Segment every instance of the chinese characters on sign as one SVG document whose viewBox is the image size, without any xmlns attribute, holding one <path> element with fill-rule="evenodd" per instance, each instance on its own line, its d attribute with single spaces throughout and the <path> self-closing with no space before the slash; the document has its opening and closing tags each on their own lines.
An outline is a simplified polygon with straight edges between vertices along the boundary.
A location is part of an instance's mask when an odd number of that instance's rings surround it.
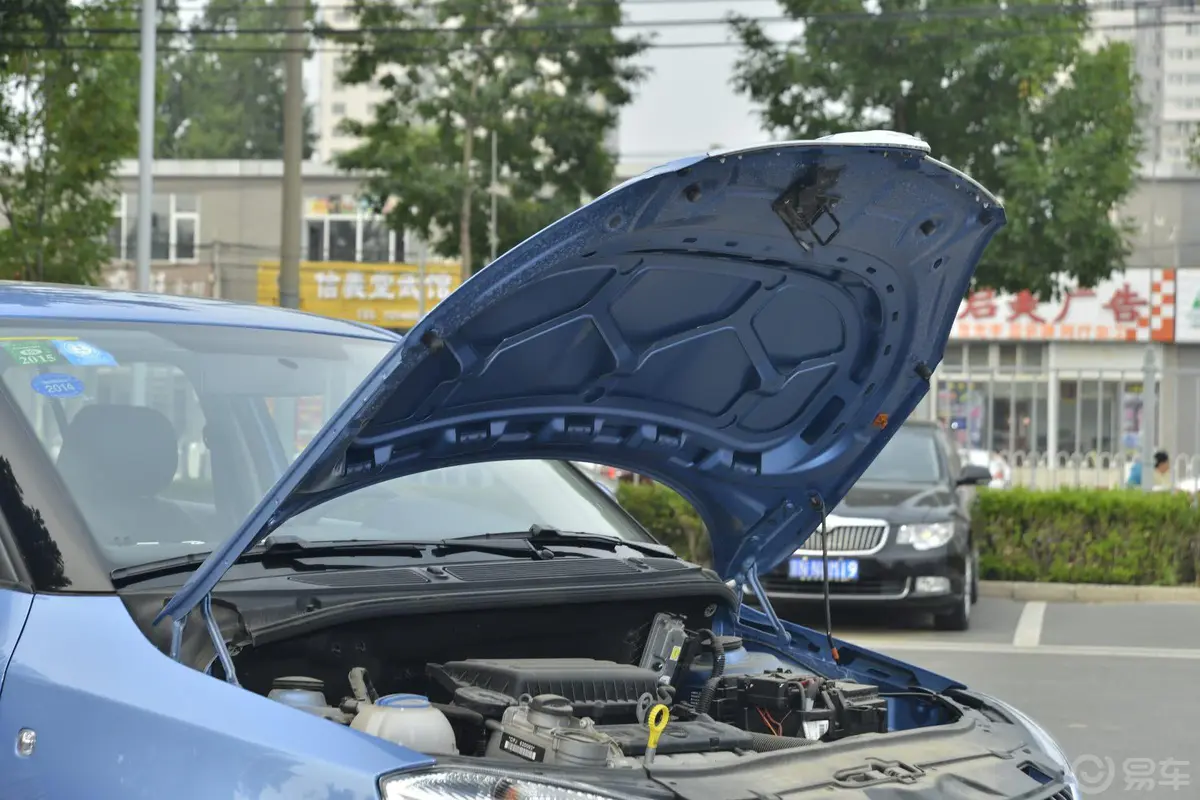
<svg viewBox="0 0 1200 800">
<path fill-rule="evenodd" d="M 422 276 L 410 274 L 395 275 L 381 272 L 374 273 L 367 276 L 358 271 L 346 271 L 343 275 L 333 271 L 323 271 L 315 274 L 318 299 L 337 300 L 392 300 L 410 298 L 420 303 L 421 294 L 418 287 Z M 453 276 L 446 274 L 426 274 L 424 278 L 426 303 L 431 305 L 448 297 L 453 287 Z"/>
<path fill-rule="evenodd" d="M 433 263 L 426 266 L 424 276 L 416 265 L 339 262 L 303 262 L 301 266 L 300 308 L 317 314 L 392 327 L 408 328 L 457 288 L 461 280 L 458 264 Z M 278 304 L 278 263 L 273 262 L 260 264 L 258 278 L 258 303 L 271 305 Z"/>
<path fill-rule="evenodd" d="M 155 269 L 150 272 L 149 292 L 179 296 L 212 297 L 212 272 L 209 266 L 183 265 L 164 269 Z M 133 269 L 119 266 L 111 266 L 102 270 L 102 279 L 107 288 L 119 291 L 134 291 L 136 287 L 136 275 Z"/>
<path fill-rule="evenodd" d="M 1027 290 L 1011 295 L 1002 295 L 990 289 L 977 289 L 961 303 L 952 334 L 957 339 L 1010 340 L 1071 340 L 1144 341 L 1157 340 L 1170 335 L 1154 323 L 1162 313 L 1162 301 L 1155 302 L 1150 269 L 1126 274 L 1102 283 L 1093 289 L 1065 289 L 1057 299 L 1044 301 Z"/>
</svg>

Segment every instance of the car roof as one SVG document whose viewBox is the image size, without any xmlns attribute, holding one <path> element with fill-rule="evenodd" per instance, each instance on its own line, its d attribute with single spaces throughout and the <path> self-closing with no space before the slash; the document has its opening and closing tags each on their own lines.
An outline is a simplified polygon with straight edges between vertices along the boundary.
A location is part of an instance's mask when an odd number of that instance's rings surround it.
<svg viewBox="0 0 1200 800">
<path fill-rule="evenodd" d="M 117 291 L 92 287 L 23 282 L 0 281 L 0 319 L 46 319 L 79 321 L 196 324 L 330 334 L 393 341 L 400 338 L 397 334 L 373 326 L 272 306 L 246 304 L 212 299 L 149 293 Z"/>
</svg>

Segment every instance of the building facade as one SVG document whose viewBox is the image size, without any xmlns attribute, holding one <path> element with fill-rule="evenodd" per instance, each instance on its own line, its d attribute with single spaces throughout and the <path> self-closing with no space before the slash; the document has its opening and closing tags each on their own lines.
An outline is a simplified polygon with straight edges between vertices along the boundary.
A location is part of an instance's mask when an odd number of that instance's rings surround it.
<svg viewBox="0 0 1200 800">
<path fill-rule="evenodd" d="M 277 161 L 197 161 L 156 161 L 154 172 L 151 245 L 151 290 L 167 293 L 217 297 L 239 301 L 276 304 L 280 238 L 282 227 L 282 163 Z M 459 264 L 434 257 L 415 239 L 390 231 L 381 217 L 358 201 L 359 179 L 326 165 L 307 163 L 303 167 L 304 221 L 301 231 L 301 309 L 404 331 L 462 281 Z M 127 162 L 119 169 L 117 187 L 119 195 L 109 239 L 117 256 L 103 276 L 112 288 L 131 288 L 136 284 L 137 162 Z"/>
</svg>

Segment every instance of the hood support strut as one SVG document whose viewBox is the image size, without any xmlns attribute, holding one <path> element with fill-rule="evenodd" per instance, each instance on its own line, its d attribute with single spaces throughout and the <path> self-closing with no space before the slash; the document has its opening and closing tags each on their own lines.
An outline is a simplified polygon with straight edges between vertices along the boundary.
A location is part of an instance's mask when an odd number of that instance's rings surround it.
<svg viewBox="0 0 1200 800">
<path fill-rule="evenodd" d="M 204 595 L 200 606 L 201 616 L 217 657 L 222 666 L 227 682 L 235 686 L 240 686 L 232 659 L 232 655 L 221 633 L 213 613 L 211 592 Z M 180 618 L 172 620 L 172 634 L 170 648 L 170 658 L 178 663 L 181 659 L 182 643 L 184 631 L 191 612 L 190 611 Z"/>
<path fill-rule="evenodd" d="M 780 644 L 785 647 L 789 646 L 792 642 L 792 637 L 775 611 L 769 600 L 768 596 L 760 581 L 757 564 L 752 563 L 746 574 L 746 579 L 760 606 L 762 613 L 764 613 L 773 629 Z M 741 613 L 742 606 L 739 602 L 739 622 L 744 622 Z"/>
</svg>

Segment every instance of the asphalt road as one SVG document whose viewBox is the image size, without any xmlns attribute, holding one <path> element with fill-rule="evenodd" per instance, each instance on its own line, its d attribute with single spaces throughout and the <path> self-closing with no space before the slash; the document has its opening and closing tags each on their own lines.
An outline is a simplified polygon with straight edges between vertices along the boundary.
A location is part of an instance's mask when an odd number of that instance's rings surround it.
<svg viewBox="0 0 1200 800">
<path fill-rule="evenodd" d="M 1200 797 L 1200 604 L 1052 604 L 981 598 L 974 610 L 971 630 L 960 633 L 933 632 L 922 617 L 898 618 L 882 609 L 866 614 L 833 609 L 834 635 L 939 673 L 1012 703 L 1042 724 L 1055 737 L 1075 762 L 1086 797 L 1158 799 Z M 823 626 L 821 613 L 784 608 L 779 610 L 790 619 L 818 628 Z"/>
</svg>

